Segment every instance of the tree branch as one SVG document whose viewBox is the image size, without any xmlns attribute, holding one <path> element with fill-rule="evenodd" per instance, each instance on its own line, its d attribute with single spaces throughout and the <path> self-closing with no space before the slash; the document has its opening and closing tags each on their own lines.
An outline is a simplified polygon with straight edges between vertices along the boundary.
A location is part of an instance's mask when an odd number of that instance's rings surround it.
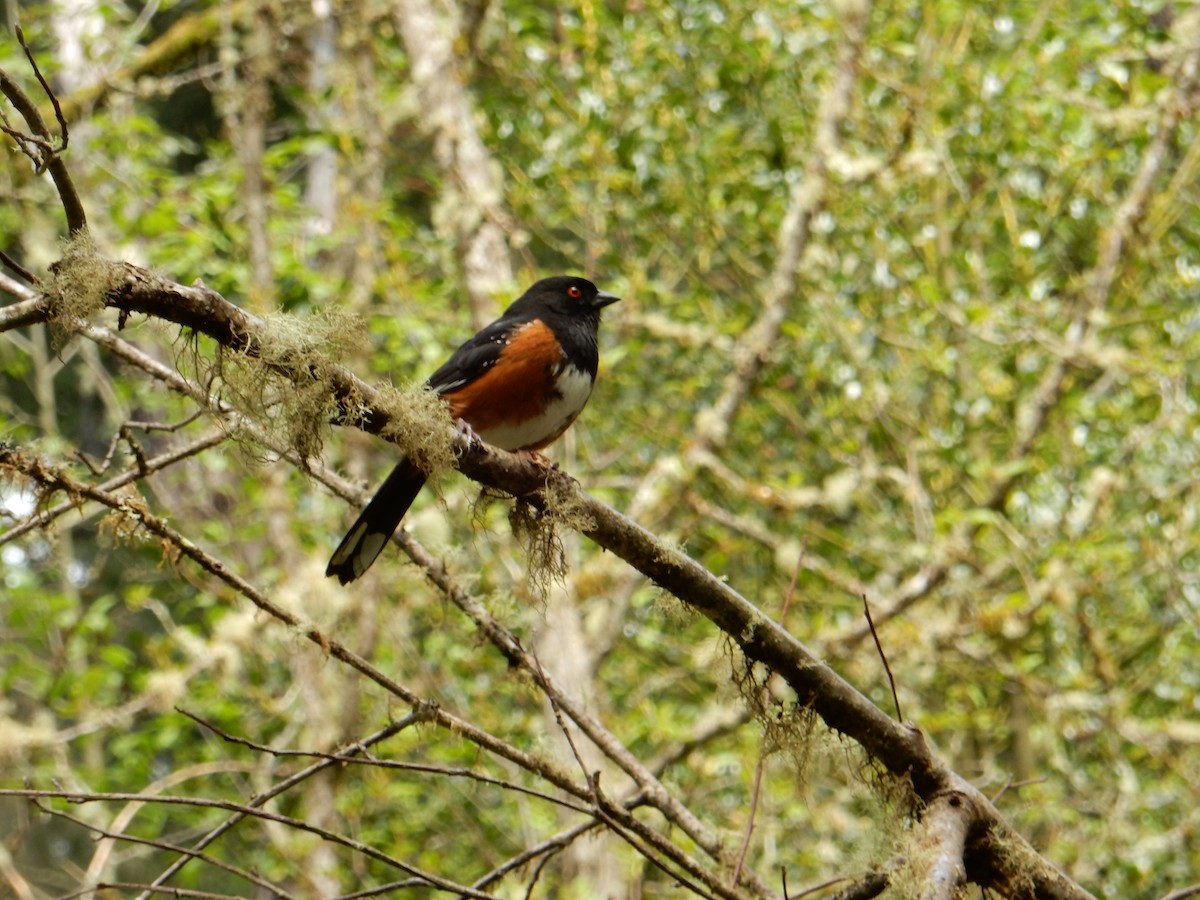
<svg viewBox="0 0 1200 900">
<path fill-rule="evenodd" d="M 970 799 L 956 792 L 949 792 L 935 798 L 923 811 L 921 825 L 923 833 L 918 851 L 913 856 L 914 863 L 923 863 L 925 871 L 917 876 L 923 887 L 921 900 L 956 900 L 965 886 L 966 874 L 964 856 L 968 834 L 976 819 L 970 808 Z"/>
<path fill-rule="evenodd" d="M 86 229 L 86 214 L 69 172 L 60 154 L 67 144 L 67 128 L 56 98 L 43 78 L 19 28 L 17 28 L 18 38 L 43 89 L 55 107 L 62 133 L 62 143 L 57 148 L 53 146 L 53 138 L 45 121 L 37 107 L 19 85 L 0 68 L 0 90 L 26 122 L 31 134 L 23 136 L 14 130 L 5 128 L 40 171 L 48 171 L 54 182 L 63 206 L 69 233 L 74 236 Z"/>
</svg>

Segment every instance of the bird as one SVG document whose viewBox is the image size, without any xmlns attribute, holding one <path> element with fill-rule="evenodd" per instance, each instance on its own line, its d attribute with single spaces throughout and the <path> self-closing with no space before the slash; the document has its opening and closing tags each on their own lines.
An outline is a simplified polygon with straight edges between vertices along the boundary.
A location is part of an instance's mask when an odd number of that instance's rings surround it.
<svg viewBox="0 0 1200 900">
<path fill-rule="evenodd" d="M 601 310 L 621 299 L 578 276 L 553 276 L 537 281 L 496 319 L 458 347 L 425 383 L 447 403 L 452 418 L 467 432 L 496 447 L 510 451 L 534 454 L 558 439 L 576 419 L 590 398 L 598 369 L 598 338 Z M 325 574 L 344 585 L 364 575 L 397 528 L 426 481 L 428 475 L 407 457 L 399 461 L 352 525 L 330 558 Z"/>
</svg>

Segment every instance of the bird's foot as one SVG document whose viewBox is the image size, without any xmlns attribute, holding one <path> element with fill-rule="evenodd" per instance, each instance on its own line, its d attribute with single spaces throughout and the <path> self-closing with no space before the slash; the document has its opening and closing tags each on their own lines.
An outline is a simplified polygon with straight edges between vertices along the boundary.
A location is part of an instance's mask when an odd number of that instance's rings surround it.
<svg viewBox="0 0 1200 900">
<path fill-rule="evenodd" d="M 469 446 L 478 444 L 481 445 L 484 443 L 481 437 L 477 434 L 469 423 L 461 418 L 457 418 L 455 423 L 458 430 L 464 437 Z"/>
</svg>

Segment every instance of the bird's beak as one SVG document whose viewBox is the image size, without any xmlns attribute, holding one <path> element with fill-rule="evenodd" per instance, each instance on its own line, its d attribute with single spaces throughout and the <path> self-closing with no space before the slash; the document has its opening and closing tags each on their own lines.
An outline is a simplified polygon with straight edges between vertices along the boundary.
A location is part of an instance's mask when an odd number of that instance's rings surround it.
<svg viewBox="0 0 1200 900">
<path fill-rule="evenodd" d="M 606 291 L 600 290 L 596 295 L 594 302 L 594 308 L 601 309 L 621 300 L 621 298 Z"/>
</svg>

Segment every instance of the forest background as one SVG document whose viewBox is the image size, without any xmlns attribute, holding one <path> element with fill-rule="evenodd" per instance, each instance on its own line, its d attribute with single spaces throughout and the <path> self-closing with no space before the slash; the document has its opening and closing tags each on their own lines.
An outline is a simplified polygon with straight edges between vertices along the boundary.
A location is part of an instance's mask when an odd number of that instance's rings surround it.
<svg viewBox="0 0 1200 900">
<path fill-rule="evenodd" d="M 932 885 L 945 852 L 928 814 L 950 783 L 906 771 L 886 748 L 918 746 L 838 718 L 838 701 L 765 667 L 749 639 L 694 597 L 638 575 L 597 520 L 566 503 L 532 514 L 457 474 L 438 480 L 368 576 L 344 589 L 322 574 L 352 511 L 401 451 L 377 436 L 327 423 L 348 407 L 340 366 L 371 384 L 413 385 L 538 276 L 582 273 L 625 300 L 605 313 L 598 387 L 582 419 L 552 455 L 584 489 L 664 541 L 642 572 L 679 548 L 776 622 L 887 715 L 913 723 L 987 828 L 966 828 L 965 877 L 1006 896 L 1160 897 L 1200 879 L 1200 560 L 1198 414 L 1190 373 L 1198 352 L 1200 14 L 1147 3 L 614 2 L 607 4 L 282 1 L 8 4 L 0 66 L 56 122 L 12 27 L 19 24 L 70 125 L 70 144 L 45 175 L 23 153 L 50 158 L 8 100 L 0 181 L 0 248 L 19 265 L 0 275 L 0 630 L 0 783 L 1 797 L 0 894 L 59 897 L 92 885 L 167 883 L 217 896 L 337 896 L 416 883 L 483 896 L 791 896 L 819 884 L 909 897 Z M 253 341 L 210 326 L 224 308 L 197 281 L 255 317 Z M 984 845 L 999 814 L 1037 858 Z M 413 397 L 353 394 L 382 421 Z M 69 170 L 89 227 L 62 192 L 55 165 Z M 212 320 L 172 314 L 206 300 Z M 489 461 L 459 463 L 487 482 Z"/>
</svg>

